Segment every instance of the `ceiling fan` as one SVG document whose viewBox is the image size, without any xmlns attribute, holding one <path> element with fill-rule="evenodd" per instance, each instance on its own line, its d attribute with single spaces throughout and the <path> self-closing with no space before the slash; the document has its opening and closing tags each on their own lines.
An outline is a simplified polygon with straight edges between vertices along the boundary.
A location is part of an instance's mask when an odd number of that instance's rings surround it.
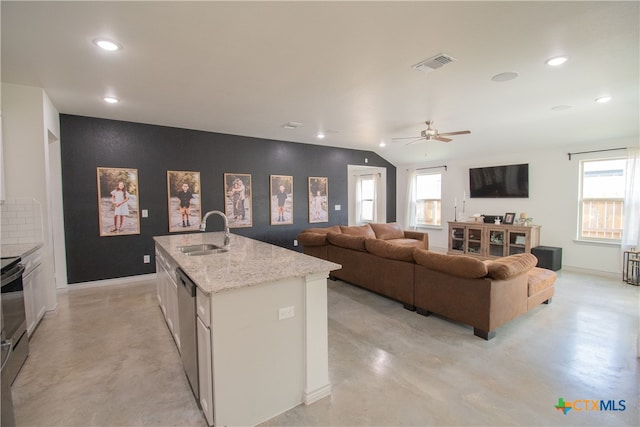
<svg viewBox="0 0 640 427">
<path fill-rule="evenodd" d="M 422 131 L 420 137 L 409 137 L 391 138 L 393 140 L 414 139 L 405 145 L 409 145 L 422 140 L 430 141 L 432 140 L 436 140 L 444 142 L 449 142 L 453 139 L 445 137 L 448 136 L 459 135 L 464 134 L 468 134 L 472 133 L 468 130 L 452 132 L 441 133 L 436 129 L 432 129 L 431 125 L 433 124 L 433 121 L 426 121 L 427 129 Z"/>
</svg>

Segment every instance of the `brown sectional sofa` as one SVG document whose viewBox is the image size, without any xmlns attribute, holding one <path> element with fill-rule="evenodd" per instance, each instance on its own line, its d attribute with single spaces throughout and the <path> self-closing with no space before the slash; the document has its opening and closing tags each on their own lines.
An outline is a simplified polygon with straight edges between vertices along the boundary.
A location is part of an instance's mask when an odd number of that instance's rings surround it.
<svg viewBox="0 0 640 427">
<path fill-rule="evenodd" d="M 351 283 L 383 295 L 403 303 L 406 309 L 414 310 L 414 272 L 413 249 L 417 247 L 428 249 L 428 234 L 419 232 L 405 231 L 396 223 L 389 224 L 367 224 L 363 226 L 335 226 L 324 228 L 313 228 L 305 230 L 296 237 L 303 247 L 304 253 L 341 264 L 343 269 L 333 271 L 330 277 Z"/>
<path fill-rule="evenodd" d="M 360 286 L 403 303 L 406 308 L 427 316 L 432 313 L 472 326 L 476 335 L 487 340 L 493 338 L 497 328 L 542 303 L 549 303 L 554 293 L 556 274 L 552 271 L 535 267 L 537 260 L 533 254 L 521 254 L 485 261 L 476 258 L 456 255 L 446 255 L 428 250 L 428 234 L 404 230 L 396 223 L 358 226 L 338 226 L 308 229 L 298 235 L 298 240 L 303 246 L 304 253 L 341 264 L 344 268 L 332 272 L 332 277 Z"/>
</svg>

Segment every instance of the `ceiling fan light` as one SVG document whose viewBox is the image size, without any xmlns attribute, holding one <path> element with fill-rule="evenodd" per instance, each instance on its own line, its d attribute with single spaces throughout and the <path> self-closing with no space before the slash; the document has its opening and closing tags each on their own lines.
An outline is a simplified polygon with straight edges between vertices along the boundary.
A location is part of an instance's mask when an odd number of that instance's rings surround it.
<svg viewBox="0 0 640 427">
<path fill-rule="evenodd" d="M 558 56 L 548 59 L 546 62 L 547 65 L 552 66 L 558 66 L 564 64 L 568 59 L 568 57 L 564 56 Z"/>
<path fill-rule="evenodd" d="M 112 40 L 102 38 L 98 38 L 93 40 L 93 43 L 99 47 L 105 50 L 110 51 L 115 51 L 120 50 L 123 48 L 122 47 L 119 43 Z"/>
</svg>

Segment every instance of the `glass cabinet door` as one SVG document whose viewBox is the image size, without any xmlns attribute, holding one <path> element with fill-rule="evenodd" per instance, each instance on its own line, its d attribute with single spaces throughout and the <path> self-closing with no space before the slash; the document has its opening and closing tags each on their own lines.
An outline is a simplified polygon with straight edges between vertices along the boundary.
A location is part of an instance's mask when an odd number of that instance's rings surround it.
<svg viewBox="0 0 640 427">
<path fill-rule="evenodd" d="M 452 227 L 451 237 L 450 238 L 451 240 L 450 249 L 454 251 L 459 251 L 463 253 L 465 249 L 464 241 L 465 237 L 465 227 Z"/>
<path fill-rule="evenodd" d="M 467 230 L 467 242 L 466 253 L 477 254 L 481 254 L 482 244 L 482 228 L 476 228 L 468 227 Z"/>
<path fill-rule="evenodd" d="M 527 237 L 525 232 L 509 231 L 509 243 L 508 254 L 510 255 L 524 253 L 526 252 L 526 241 Z"/>
<path fill-rule="evenodd" d="M 505 243 L 506 231 L 503 229 L 489 229 L 489 238 L 488 255 L 494 257 L 500 257 L 505 256 Z"/>
</svg>

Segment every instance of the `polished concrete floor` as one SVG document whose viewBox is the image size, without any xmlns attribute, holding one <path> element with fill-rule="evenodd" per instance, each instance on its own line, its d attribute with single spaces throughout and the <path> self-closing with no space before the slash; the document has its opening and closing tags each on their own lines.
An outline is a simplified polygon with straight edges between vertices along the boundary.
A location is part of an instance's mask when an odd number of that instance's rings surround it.
<svg viewBox="0 0 640 427">
<path fill-rule="evenodd" d="M 553 303 L 541 306 L 500 328 L 491 342 L 474 337 L 472 328 L 434 316 L 426 317 L 402 309 L 402 305 L 341 282 L 329 282 L 329 355 L 332 395 L 309 406 L 301 405 L 263 424 L 267 426 L 396 426 L 470 426 L 542 425 L 547 426 L 640 426 L 638 337 L 639 317 L 639 288 L 612 279 L 560 271 Z M 31 340 L 31 353 L 12 389 L 18 426 L 205 426 L 182 370 L 180 358 L 157 305 L 154 282 L 143 282 L 73 290 L 58 294 L 59 311 L 44 318 Z M 565 401 L 586 400 L 616 401 L 615 409 L 623 409 L 619 401 L 624 400 L 625 411 L 569 411 L 566 415 L 554 408 L 561 396 Z"/>
</svg>

